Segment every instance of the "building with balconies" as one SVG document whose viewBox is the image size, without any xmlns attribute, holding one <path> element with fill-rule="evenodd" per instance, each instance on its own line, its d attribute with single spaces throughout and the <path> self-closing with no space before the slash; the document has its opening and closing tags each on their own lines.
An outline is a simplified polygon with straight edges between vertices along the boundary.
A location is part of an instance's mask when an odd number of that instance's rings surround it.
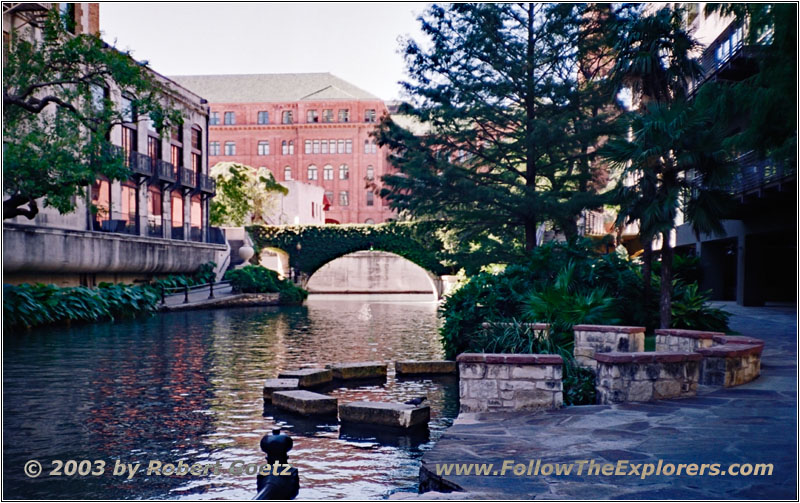
<svg viewBox="0 0 800 503">
<path fill-rule="evenodd" d="M 394 217 L 393 210 L 367 186 L 379 181 L 389 168 L 385 149 L 378 147 L 371 134 L 380 118 L 387 112 L 384 102 L 377 97 L 329 73 L 302 74 L 212 75 L 170 77 L 176 82 L 207 98 L 210 103 L 210 163 L 230 161 L 270 170 L 276 180 L 283 182 L 295 180 L 322 187 L 329 206 L 326 215 L 326 223 L 379 223 Z"/>
<path fill-rule="evenodd" d="M 3 231 L 4 248 L 3 261 L 4 281 L 8 283 L 49 282 L 65 286 L 79 284 L 93 286 L 102 281 L 129 282 L 161 274 L 194 272 L 200 264 L 213 260 L 221 265 L 228 253 L 222 233 L 208 226 L 209 202 L 216 192 L 214 180 L 208 176 L 208 131 L 209 109 L 206 99 L 153 71 L 153 76 L 169 90 L 171 102 L 181 111 L 184 122 L 167 134 L 159 134 L 150 120 L 125 104 L 131 100 L 110 82 L 104 92 L 124 110 L 129 110 L 128 120 L 123 124 L 114 126 L 109 137 L 111 149 L 123 156 L 132 176 L 125 180 L 110 180 L 100 177 L 83 190 L 83 195 L 75 198 L 75 210 L 67 215 L 41 205 L 39 212 L 32 220 L 22 217 L 4 220 Z M 3 3 L 4 41 L 9 42 L 11 31 L 32 28 L 35 37 L 50 9 L 58 9 L 75 23 L 70 30 L 75 34 L 99 32 L 99 5 L 86 3 L 67 4 L 45 3 Z"/>
<path fill-rule="evenodd" d="M 762 305 L 766 302 L 796 302 L 797 220 L 796 166 L 760 157 L 754 152 L 739 152 L 735 159 L 729 190 L 736 202 L 723 223 L 726 236 L 702 235 L 698 238 L 680 216 L 675 239 L 676 253 L 698 255 L 703 274 L 701 288 L 710 289 L 714 300 L 734 300 L 741 305 Z M 749 25 L 715 14 L 706 17 L 703 4 L 683 4 L 689 7 L 687 25 L 705 48 L 700 58 L 704 76 L 692 85 L 692 93 L 709 81 L 735 84 L 753 76 L 759 71 L 759 61 L 772 41 L 772 30 L 767 28 L 751 39 L 748 35 Z M 748 121 L 748 117 L 744 114 L 730 125 L 732 134 Z M 796 114 L 795 110 L 786 109 L 787 114 Z"/>
</svg>

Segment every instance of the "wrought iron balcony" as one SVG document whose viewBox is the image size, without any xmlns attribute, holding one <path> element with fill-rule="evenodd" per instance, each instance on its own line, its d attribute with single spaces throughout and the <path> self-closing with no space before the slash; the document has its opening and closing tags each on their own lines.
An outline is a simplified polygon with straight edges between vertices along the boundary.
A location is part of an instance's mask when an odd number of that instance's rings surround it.
<svg viewBox="0 0 800 503">
<path fill-rule="evenodd" d="M 134 174 L 149 177 L 153 175 L 154 165 L 154 161 L 148 156 L 134 151 L 129 153 L 128 162 L 128 166 Z"/>
<path fill-rule="evenodd" d="M 187 188 L 196 188 L 196 177 L 195 172 L 189 169 L 182 167 L 179 168 L 180 176 L 180 185 Z"/>
<path fill-rule="evenodd" d="M 198 188 L 202 192 L 210 194 L 216 194 L 216 181 L 212 178 L 202 173 L 197 173 Z"/>
<path fill-rule="evenodd" d="M 177 181 L 176 170 L 174 165 L 167 161 L 161 160 L 156 161 L 156 175 L 159 180 L 165 182 L 175 183 Z"/>
<path fill-rule="evenodd" d="M 692 85 L 691 93 L 695 92 L 702 84 L 709 80 L 716 79 L 735 81 L 739 81 L 752 75 L 758 71 L 758 59 L 762 46 L 771 43 L 771 38 L 768 33 L 759 38 L 756 42 L 757 45 L 746 45 L 745 38 L 747 34 L 746 26 L 733 21 L 703 52 L 700 62 L 704 75 Z"/>
<path fill-rule="evenodd" d="M 734 161 L 731 180 L 727 185 L 728 192 L 735 196 L 740 196 L 788 181 L 796 175 L 796 167 L 776 162 L 771 159 L 759 159 L 757 153 L 752 151 L 737 157 Z M 702 184 L 702 180 L 699 176 L 692 178 L 691 185 L 698 187 Z M 691 197 L 695 196 L 696 189 L 692 189 Z"/>
</svg>

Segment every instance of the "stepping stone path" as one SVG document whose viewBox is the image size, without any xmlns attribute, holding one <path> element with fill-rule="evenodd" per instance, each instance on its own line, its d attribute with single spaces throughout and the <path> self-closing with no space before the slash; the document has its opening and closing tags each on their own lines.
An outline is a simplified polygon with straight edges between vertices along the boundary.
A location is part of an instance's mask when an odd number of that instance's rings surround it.
<svg viewBox="0 0 800 503">
<path fill-rule="evenodd" d="M 299 388 L 299 379 L 292 378 L 290 379 L 267 379 L 264 384 L 263 393 L 264 398 L 267 402 L 272 400 L 272 394 L 276 391 L 280 391 L 295 390 Z"/>
<path fill-rule="evenodd" d="M 380 378 L 386 377 L 387 371 L 387 364 L 380 362 L 360 362 L 354 363 L 335 364 L 330 366 L 333 378 L 341 380 Z"/>
<path fill-rule="evenodd" d="M 395 368 L 397 376 L 406 375 L 444 374 L 453 374 L 457 373 L 457 363 L 454 361 L 429 360 L 431 361 L 395 361 Z"/>
<path fill-rule="evenodd" d="M 298 379 L 299 388 L 308 388 L 317 386 L 331 382 L 333 378 L 333 375 L 330 369 L 303 369 L 299 370 L 286 371 L 279 373 L 278 378 L 283 379 Z"/>
<path fill-rule="evenodd" d="M 341 422 L 369 424 L 408 429 L 413 427 L 426 425 L 430 419 L 430 406 L 416 406 L 405 404 L 378 402 L 353 402 L 339 405 L 339 417 Z"/>
<path fill-rule="evenodd" d="M 304 390 L 293 390 L 289 391 L 277 391 L 272 394 L 272 401 L 274 406 L 302 415 L 323 415 L 336 414 L 338 402 L 337 399 L 329 396 Z"/>
</svg>

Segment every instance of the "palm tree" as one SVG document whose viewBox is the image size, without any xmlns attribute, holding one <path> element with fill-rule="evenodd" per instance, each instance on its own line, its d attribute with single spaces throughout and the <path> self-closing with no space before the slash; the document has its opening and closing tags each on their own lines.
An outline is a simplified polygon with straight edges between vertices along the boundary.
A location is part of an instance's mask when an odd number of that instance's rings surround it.
<svg viewBox="0 0 800 503">
<path fill-rule="evenodd" d="M 645 114 L 650 103 L 665 103 L 686 98 L 688 83 L 702 74 L 701 66 L 692 54 L 699 46 L 696 40 L 682 27 L 683 9 L 665 7 L 647 16 L 637 11 L 623 11 L 619 13 L 617 28 L 617 61 L 611 73 L 619 88 L 625 87 L 631 90 L 634 99 Z M 631 174 L 636 180 L 633 186 L 624 187 L 621 183 L 617 195 L 621 208 L 617 224 L 621 225 L 638 220 L 642 245 L 643 302 L 646 306 L 650 304 L 651 292 L 652 248 L 654 239 L 660 232 L 660 209 L 656 203 L 658 179 L 653 168 L 658 165 L 658 159 L 642 159 Z"/>
<path fill-rule="evenodd" d="M 691 223 L 695 234 L 706 233 L 725 234 L 721 221 L 729 197 L 726 190 L 730 163 L 726 152 L 722 145 L 723 134 L 709 106 L 702 100 L 690 102 L 682 98 L 670 103 L 651 102 L 644 110 L 629 117 L 630 137 L 617 137 L 610 140 L 602 151 L 611 162 L 624 167 L 624 175 L 635 175 L 636 184 L 625 189 L 628 198 L 632 194 L 648 194 L 649 199 L 634 196 L 628 201 L 632 203 L 626 214 L 638 214 L 643 227 L 653 236 L 662 235 L 660 306 L 660 328 L 669 328 L 671 321 L 672 265 L 674 252 L 670 240 L 681 199 L 691 193 L 685 213 L 685 220 Z"/>
</svg>

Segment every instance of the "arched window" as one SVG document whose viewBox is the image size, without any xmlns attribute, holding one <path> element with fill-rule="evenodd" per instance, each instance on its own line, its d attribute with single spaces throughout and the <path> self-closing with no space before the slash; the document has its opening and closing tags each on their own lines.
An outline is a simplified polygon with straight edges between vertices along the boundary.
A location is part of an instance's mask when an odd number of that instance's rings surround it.
<svg viewBox="0 0 800 503">
<path fill-rule="evenodd" d="M 369 218 L 365 220 L 365 224 L 373 224 L 376 222 L 371 218 Z"/>
<path fill-rule="evenodd" d="M 340 166 L 339 171 L 339 179 L 342 180 L 348 180 L 349 178 L 349 167 L 345 164 L 344 164 Z"/>
<path fill-rule="evenodd" d="M 318 178 L 318 171 L 316 166 L 311 164 L 308 168 L 308 180 L 317 180 Z"/>
<path fill-rule="evenodd" d="M 286 166 L 284 169 L 284 180 L 292 180 L 292 169 L 290 166 Z"/>
<path fill-rule="evenodd" d="M 287 155 L 288 153 L 288 144 L 285 140 L 281 142 L 281 154 L 283 155 Z"/>
<path fill-rule="evenodd" d="M 289 155 L 294 155 L 294 141 L 292 141 L 290 140 L 288 144 Z"/>
<path fill-rule="evenodd" d="M 330 165 L 326 165 L 323 169 L 323 179 L 326 180 L 333 180 L 334 176 L 334 171 L 332 166 Z"/>
<path fill-rule="evenodd" d="M 366 179 L 369 180 L 374 180 L 374 170 L 373 166 L 369 165 L 366 169 Z"/>
</svg>

